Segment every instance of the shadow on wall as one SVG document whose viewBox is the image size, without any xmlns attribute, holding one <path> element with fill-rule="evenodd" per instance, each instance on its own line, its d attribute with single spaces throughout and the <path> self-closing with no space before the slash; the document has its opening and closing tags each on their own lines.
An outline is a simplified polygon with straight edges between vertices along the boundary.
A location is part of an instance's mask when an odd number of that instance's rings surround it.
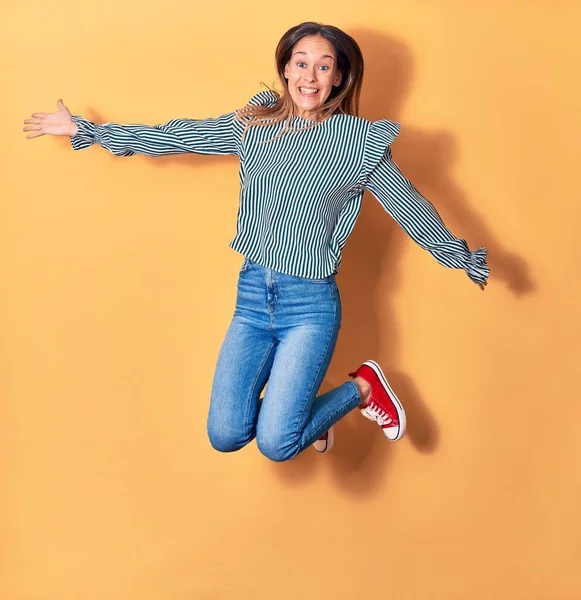
<svg viewBox="0 0 581 600">
<path fill-rule="evenodd" d="M 334 358 L 322 386 L 321 393 L 341 384 L 348 378 L 346 374 L 368 357 L 378 360 L 405 407 L 408 420 L 406 439 L 420 452 L 431 453 L 439 443 L 436 420 L 414 384 L 412 376 L 398 371 L 399 334 L 396 315 L 389 301 L 400 285 L 400 265 L 405 244 L 413 243 L 368 191 L 357 224 L 344 252 L 341 271 L 338 276 L 343 308 L 343 322 Z M 457 235 L 466 239 L 471 249 L 483 246 L 488 248 L 492 282 L 505 284 L 517 298 L 534 290 L 526 262 L 520 256 L 504 248 L 475 209 L 470 207 L 464 194 L 449 176 L 456 151 L 454 138 L 446 132 L 428 133 L 410 128 L 404 122 L 400 135 L 393 148 L 394 159 L 408 178 L 433 202 L 448 227 Z M 337 425 L 338 443 L 330 454 L 322 458 L 309 449 L 290 462 L 272 464 L 275 475 L 289 485 L 299 484 L 314 476 L 323 459 L 333 471 L 338 485 L 347 495 L 369 495 L 379 486 L 386 473 L 392 445 L 383 438 L 376 425 L 353 411 Z M 365 74 L 360 115 L 372 121 L 384 118 L 397 122 L 413 80 L 413 61 L 409 49 L 399 40 L 368 30 L 350 30 L 350 34 L 358 41 L 365 58 Z M 209 165 L 215 161 L 236 160 L 232 157 L 177 155 L 163 158 L 143 158 L 156 167 L 179 164 L 186 166 Z M 389 286 L 378 289 L 385 265 L 387 265 Z M 90 109 L 87 116 L 96 122 L 107 122 L 102 116 Z M 389 332 L 387 339 L 379 339 L 378 331 Z"/>
<path fill-rule="evenodd" d="M 334 357 L 322 387 L 321 393 L 344 382 L 349 371 L 368 358 L 378 360 L 406 409 L 408 428 L 403 443 L 407 440 L 420 452 L 430 453 L 437 447 L 438 428 L 427 399 L 422 397 L 413 382 L 413 375 L 398 371 L 399 335 L 397 315 L 390 303 L 400 284 L 400 267 L 405 244 L 414 244 L 370 193 L 365 192 L 361 214 L 344 252 L 341 270 L 337 278 L 341 293 L 343 309 L 343 323 Z M 465 238 L 472 249 L 482 246 L 488 247 L 492 281 L 506 285 L 517 298 L 534 290 L 526 262 L 519 256 L 503 247 L 478 212 L 469 206 L 465 195 L 451 179 L 450 174 L 456 149 L 453 137 L 447 132 L 429 133 L 411 128 L 402 122 L 402 132 L 393 147 L 393 156 L 402 171 L 435 206 L 446 224 L 457 236 Z M 351 495 L 370 495 L 386 475 L 393 445 L 383 438 L 376 425 L 354 411 L 336 425 L 338 440 L 332 452 L 322 457 L 309 449 L 291 462 L 273 465 L 273 469 L 282 480 L 294 485 L 312 476 L 323 460 L 329 463 L 339 488 Z M 372 121 L 384 118 L 398 121 L 413 79 L 413 61 L 409 49 L 396 39 L 368 30 L 351 30 L 350 34 L 358 41 L 365 59 L 365 72 L 360 115 Z M 388 285 L 379 288 L 383 270 L 387 270 Z M 379 339 L 378 331 L 387 332 L 387 339 Z M 482 292 L 467 279 L 467 285 L 473 285 L 477 294 Z"/>
</svg>

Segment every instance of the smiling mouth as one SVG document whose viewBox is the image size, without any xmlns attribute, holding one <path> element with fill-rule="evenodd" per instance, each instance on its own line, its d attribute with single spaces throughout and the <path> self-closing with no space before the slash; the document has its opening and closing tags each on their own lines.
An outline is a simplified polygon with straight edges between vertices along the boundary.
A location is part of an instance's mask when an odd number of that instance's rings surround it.
<svg viewBox="0 0 581 600">
<path fill-rule="evenodd" d="M 319 88 L 298 87 L 299 91 L 302 96 L 307 97 L 317 97 L 320 91 Z"/>
</svg>

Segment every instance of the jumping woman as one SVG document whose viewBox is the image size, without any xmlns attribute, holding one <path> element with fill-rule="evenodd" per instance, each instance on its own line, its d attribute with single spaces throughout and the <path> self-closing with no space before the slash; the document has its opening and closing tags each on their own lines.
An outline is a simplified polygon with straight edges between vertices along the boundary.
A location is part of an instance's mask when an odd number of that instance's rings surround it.
<svg viewBox="0 0 581 600">
<path fill-rule="evenodd" d="M 244 107 L 215 118 L 172 120 L 160 126 L 97 124 L 71 113 L 59 99 L 55 113 L 35 113 L 24 121 L 28 139 L 50 134 L 70 136 L 72 148 L 79 151 L 96 143 L 117 156 L 147 155 L 156 157 L 181 153 L 236 155 L 239 159 L 240 197 L 236 233 L 229 246 L 244 257 L 238 278 L 235 311 L 220 350 L 213 380 L 207 426 L 210 442 L 217 451 L 238 451 L 255 438 L 260 451 L 275 462 L 291 459 L 312 444 L 320 453 L 332 449 L 334 424 L 354 408 L 378 424 L 387 440 L 398 441 L 406 430 L 405 410 L 376 361 L 369 359 L 352 372 L 343 384 L 319 396 L 318 392 L 334 352 L 342 316 L 340 293 L 336 281 L 343 250 L 360 212 L 364 190 L 368 190 L 409 236 L 445 267 L 461 269 L 484 291 L 489 274 L 486 248 L 470 251 L 465 240 L 454 237 L 431 205 L 393 163 L 391 145 L 399 134 L 400 124 L 383 119 L 372 122 L 357 115 L 364 70 L 362 51 L 353 38 L 336 27 L 307 21 L 286 31 L 276 47 L 275 64 L 283 91 L 263 90 L 254 95 Z"/>
</svg>

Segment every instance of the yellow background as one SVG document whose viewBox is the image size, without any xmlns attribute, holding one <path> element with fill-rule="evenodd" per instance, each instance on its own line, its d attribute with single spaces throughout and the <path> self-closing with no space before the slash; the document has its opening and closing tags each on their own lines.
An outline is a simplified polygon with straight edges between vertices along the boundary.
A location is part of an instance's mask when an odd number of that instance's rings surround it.
<svg viewBox="0 0 581 600">
<path fill-rule="evenodd" d="M 579 400 L 579 225 L 580 55 L 578 2 L 386 1 L 269 3 L 165 1 L 3 1 L 1 11 L 0 395 L 0 518 L 1 598 L 8 600 L 189 600 L 268 599 L 569 600 L 581 598 L 581 404 Z M 53 111 L 60 96 L 72 112 L 100 121 L 159 123 L 172 118 L 218 116 L 239 106 L 274 79 L 273 50 L 286 29 L 306 19 L 343 27 L 361 44 L 366 60 L 361 116 L 402 121 L 402 135 L 393 148 L 395 161 L 437 207 L 449 227 L 473 247 L 488 245 L 493 273 L 484 293 L 462 273 L 444 269 L 401 232 L 370 195 L 345 252 L 340 281 L 345 321 L 324 388 L 340 384 L 359 362 L 372 357 L 382 364 L 409 412 L 409 434 L 391 446 L 374 425 L 353 412 L 338 425 L 336 450 L 322 457 L 310 449 L 291 463 L 275 464 L 261 456 L 254 443 L 233 456 L 213 452 L 206 438 L 205 421 L 215 359 L 232 314 L 240 256 L 227 247 L 234 234 L 238 195 L 237 162 L 234 157 L 117 158 L 98 147 L 73 153 L 67 138 L 25 139 L 21 122 L 34 111 Z"/>
</svg>

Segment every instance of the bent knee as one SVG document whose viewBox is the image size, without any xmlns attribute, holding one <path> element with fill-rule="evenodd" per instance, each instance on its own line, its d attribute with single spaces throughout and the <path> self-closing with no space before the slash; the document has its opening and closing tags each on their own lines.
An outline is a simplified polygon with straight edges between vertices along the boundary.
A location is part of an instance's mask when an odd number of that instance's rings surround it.
<svg viewBox="0 0 581 600">
<path fill-rule="evenodd" d="M 272 436 L 261 435 L 259 434 L 256 441 L 259 451 L 265 456 L 271 460 L 277 462 L 282 462 L 287 461 L 295 457 L 299 452 L 298 442 L 294 442 L 291 438 L 286 438 L 276 435 Z"/>
<path fill-rule="evenodd" d="M 207 430 L 208 436 L 211 446 L 217 451 L 226 453 L 229 452 L 234 452 L 241 449 L 249 443 L 250 439 L 242 432 L 237 431 L 222 424 L 216 424 L 208 421 Z"/>
</svg>

